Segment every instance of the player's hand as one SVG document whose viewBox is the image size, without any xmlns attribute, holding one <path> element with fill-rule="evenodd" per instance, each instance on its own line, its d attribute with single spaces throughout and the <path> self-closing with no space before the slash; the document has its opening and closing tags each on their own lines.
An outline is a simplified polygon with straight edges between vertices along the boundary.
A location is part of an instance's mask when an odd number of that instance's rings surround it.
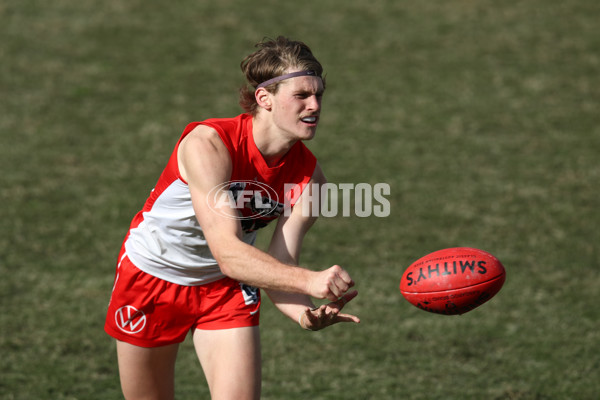
<svg viewBox="0 0 600 400">
<path fill-rule="evenodd" d="M 335 301 L 343 296 L 354 284 L 354 282 L 348 273 L 348 272 L 338 265 L 331 266 L 331 268 L 315 273 L 314 278 L 309 284 L 308 290 L 308 294 L 315 298 Z"/>
<path fill-rule="evenodd" d="M 340 312 L 347 303 L 357 296 L 358 292 L 356 290 L 345 294 L 335 301 L 320 306 L 320 307 L 313 309 L 307 309 L 299 316 L 299 323 L 301 327 L 307 330 L 316 331 L 340 322 L 349 322 L 360 323 L 360 319 L 356 316 L 342 313 Z"/>
</svg>

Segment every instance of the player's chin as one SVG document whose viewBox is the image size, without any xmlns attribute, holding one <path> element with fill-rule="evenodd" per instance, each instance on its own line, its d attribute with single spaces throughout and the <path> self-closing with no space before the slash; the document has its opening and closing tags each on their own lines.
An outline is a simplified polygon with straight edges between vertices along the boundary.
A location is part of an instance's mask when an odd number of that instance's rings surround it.
<svg viewBox="0 0 600 400">
<path fill-rule="evenodd" d="M 304 126 L 302 130 L 301 128 L 300 136 L 301 140 L 310 140 L 314 138 L 316 134 L 317 128 L 317 124 L 309 124 L 311 125 L 305 124 L 308 126 Z"/>
</svg>

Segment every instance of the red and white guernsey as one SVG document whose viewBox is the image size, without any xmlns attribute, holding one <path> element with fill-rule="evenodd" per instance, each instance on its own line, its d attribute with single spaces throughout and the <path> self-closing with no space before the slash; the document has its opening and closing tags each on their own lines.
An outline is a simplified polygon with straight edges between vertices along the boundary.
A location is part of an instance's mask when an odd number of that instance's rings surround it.
<svg viewBox="0 0 600 400">
<path fill-rule="evenodd" d="M 316 165 L 316 159 L 303 143 L 297 142 L 276 166 L 269 167 L 254 142 L 252 131 L 252 117 L 248 114 L 242 114 L 234 118 L 214 119 L 191 123 L 186 127 L 157 183 L 142 209 L 134 218 L 124 245 L 128 257 L 142 271 L 167 281 L 186 286 L 206 284 L 224 277 L 208 246 L 194 212 L 188 186 L 179 173 L 177 151 L 180 141 L 199 124 L 207 125 L 216 130 L 229 151 L 233 166 L 230 181 L 222 183 L 229 189 L 233 201 L 227 204 L 237 205 L 243 230 L 243 242 L 254 244 L 257 230 L 281 215 L 285 206 L 292 206 L 312 176 Z M 293 185 L 297 185 L 293 191 L 284 192 Z"/>
</svg>

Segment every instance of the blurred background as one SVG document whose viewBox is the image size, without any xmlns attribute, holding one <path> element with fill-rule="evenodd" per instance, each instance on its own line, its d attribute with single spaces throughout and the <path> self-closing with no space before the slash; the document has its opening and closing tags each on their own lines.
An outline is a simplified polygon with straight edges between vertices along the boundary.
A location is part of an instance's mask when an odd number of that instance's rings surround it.
<svg viewBox="0 0 600 400">
<path fill-rule="evenodd" d="M 334 217 L 320 219 L 307 236 L 301 264 L 318 270 L 339 263 L 351 272 L 360 294 L 347 308 L 362 319 L 361 325 L 338 325 L 317 333 L 306 332 L 277 312 L 265 297 L 262 319 L 264 399 L 595 399 L 600 397 L 599 269 L 600 107 L 600 3 L 582 0 L 482 1 L 306 0 L 300 3 L 266 0 L 261 2 L 186 0 L 176 2 L 61 0 L 1 0 L 0 5 L 0 293 L 0 399 L 114 399 L 121 398 L 114 342 L 102 331 L 118 250 L 132 216 L 141 208 L 187 122 L 238 115 L 237 91 L 244 81 L 238 65 L 262 38 L 283 35 L 306 42 L 326 69 L 327 87 L 319 130 L 308 146 L 318 157 L 331 183 L 389 183 L 391 212 L 387 218 Z M 434 250 L 457 246 L 477 247 L 495 254 L 508 270 L 505 286 L 494 299 L 462 317 L 441 316 L 418 310 L 403 299 L 397 288 L 404 269 L 413 261 Z M 177 367 L 176 395 L 180 400 L 210 397 L 190 340 L 181 346 Z M 258 245 L 268 243 L 268 230 Z"/>
</svg>

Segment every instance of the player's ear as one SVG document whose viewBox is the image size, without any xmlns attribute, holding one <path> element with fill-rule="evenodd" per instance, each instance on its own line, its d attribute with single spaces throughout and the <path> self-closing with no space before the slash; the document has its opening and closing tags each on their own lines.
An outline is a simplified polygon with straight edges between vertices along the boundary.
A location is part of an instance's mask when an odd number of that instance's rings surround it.
<svg viewBox="0 0 600 400">
<path fill-rule="evenodd" d="M 269 111 L 271 110 L 272 104 L 271 93 L 269 92 L 264 88 L 260 88 L 256 90 L 255 95 L 256 100 L 259 107 L 263 108 Z"/>
</svg>

